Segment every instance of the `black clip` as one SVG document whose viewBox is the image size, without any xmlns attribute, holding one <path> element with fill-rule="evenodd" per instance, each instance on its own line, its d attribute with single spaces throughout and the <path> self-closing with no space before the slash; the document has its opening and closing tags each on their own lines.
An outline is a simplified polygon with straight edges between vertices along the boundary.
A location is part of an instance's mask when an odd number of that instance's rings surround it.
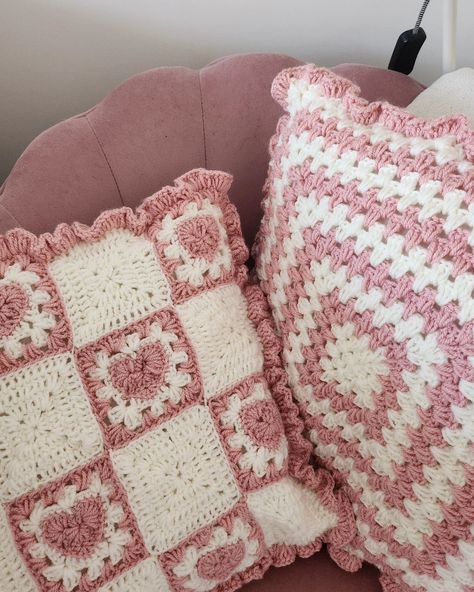
<svg viewBox="0 0 474 592">
<path fill-rule="evenodd" d="M 417 30 L 413 29 L 408 30 L 402 33 L 399 37 L 391 57 L 388 69 L 397 71 L 408 75 L 412 72 L 419 52 L 427 37 L 423 28 L 419 27 Z"/>
</svg>

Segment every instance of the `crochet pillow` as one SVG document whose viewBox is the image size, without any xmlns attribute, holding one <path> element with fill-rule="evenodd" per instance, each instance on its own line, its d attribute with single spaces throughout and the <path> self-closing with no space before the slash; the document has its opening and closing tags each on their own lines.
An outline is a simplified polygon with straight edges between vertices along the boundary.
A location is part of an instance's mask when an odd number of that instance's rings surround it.
<svg viewBox="0 0 474 592">
<path fill-rule="evenodd" d="M 472 296 L 474 285 L 474 134 L 462 116 L 424 121 L 388 104 L 366 102 L 352 83 L 314 65 L 283 71 L 273 82 L 272 94 L 286 111 L 271 142 L 271 158 L 264 205 L 264 218 L 255 250 L 258 273 L 283 342 L 283 356 L 293 394 L 304 415 L 307 432 L 314 445 L 314 453 L 351 498 L 357 522 L 357 537 L 343 550 L 331 549 L 333 557 L 344 567 L 355 571 L 364 559 L 380 567 L 385 591 L 463 592 L 474 589 L 474 300 Z"/>
<path fill-rule="evenodd" d="M 90 226 L 61 224 L 54 233 L 37 237 L 16 228 L 0 239 L 0 589 L 14 592 L 145 592 L 231 590 L 261 575 L 272 564 L 281 565 L 317 551 L 325 534 L 336 525 L 344 506 L 332 495 L 332 480 L 308 467 L 310 447 L 301 436 L 302 427 L 279 361 L 279 346 L 265 307 L 265 299 L 257 287 L 247 285 L 245 262 L 247 256 L 236 211 L 226 196 L 232 177 L 223 173 L 195 170 L 150 198 L 134 212 L 127 208 L 105 212 Z M 338 539 L 337 529 L 325 535 Z"/>
</svg>

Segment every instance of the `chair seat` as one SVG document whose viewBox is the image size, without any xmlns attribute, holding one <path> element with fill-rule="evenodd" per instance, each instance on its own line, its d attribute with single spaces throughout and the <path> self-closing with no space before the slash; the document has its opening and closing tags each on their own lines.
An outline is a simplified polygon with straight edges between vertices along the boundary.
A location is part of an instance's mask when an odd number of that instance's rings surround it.
<svg viewBox="0 0 474 592">
<path fill-rule="evenodd" d="M 306 559 L 299 559 L 291 565 L 280 568 L 270 568 L 263 579 L 252 582 L 243 588 L 243 592 L 381 592 L 382 589 L 378 580 L 379 574 L 376 568 L 367 564 L 362 569 L 355 573 L 345 572 L 335 564 L 329 556 L 325 549 L 314 556 Z"/>
</svg>

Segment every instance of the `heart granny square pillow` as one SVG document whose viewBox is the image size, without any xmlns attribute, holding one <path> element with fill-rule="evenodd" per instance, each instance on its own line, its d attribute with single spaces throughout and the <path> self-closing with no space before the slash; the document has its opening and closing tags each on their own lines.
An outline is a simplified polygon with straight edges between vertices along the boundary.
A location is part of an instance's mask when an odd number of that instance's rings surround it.
<svg viewBox="0 0 474 592">
<path fill-rule="evenodd" d="M 232 178 L 224 173 L 194 170 L 145 201 L 135 212 L 127 208 L 105 212 L 90 226 L 61 224 L 54 233 L 36 236 L 17 228 L 0 239 L 0 590 L 11 592 L 183 592 L 230 591 L 261 575 L 271 565 L 282 565 L 320 549 L 322 537 L 342 543 L 351 531 L 348 499 L 333 494 L 333 481 L 324 470 L 314 472 L 308 463 L 311 447 L 302 437 L 302 426 L 280 363 L 280 348 L 262 292 L 247 283 L 245 247 L 236 210 L 226 197 Z"/>
<path fill-rule="evenodd" d="M 384 102 L 367 103 L 353 84 L 324 69 L 309 65 L 281 72 L 273 83 L 272 94 L 286 111 L 271 142 L 271 159 L 264 203 L 264 218 L 255 249 L 258 275 L 283 341 L 283 357 L 293 394 L 304 416 L 307 434 L 314 445 L 314 453 L 350 498 L 356 518 L 357 535 L 346 549 L 331 549 L 332 555 L 342 566 L 355 571 L 364 559 L 380 567 L 385 591 L 465 592 L 474 590 L 474 257 L 474 135 L 463 116 L 424 121 Z"/>
</svg>

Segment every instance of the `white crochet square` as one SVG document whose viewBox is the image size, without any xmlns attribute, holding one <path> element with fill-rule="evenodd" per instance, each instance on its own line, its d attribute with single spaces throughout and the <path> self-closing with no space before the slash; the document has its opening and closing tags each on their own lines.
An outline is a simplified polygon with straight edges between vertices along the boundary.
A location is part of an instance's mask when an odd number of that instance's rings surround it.
<svg viewBox="0 0 474 592">
<path fill-rule="evenodd" d="M 124 485 L 148 549 L 152 553 L 161 553 L 173 547 L 191 533 L 208 524 L 232 507 L 240 496 L 237 487 L 208 410 L 202 406 L 194 406 L 159 427 L 121 449 L 112 452 L 112 460 L 118 475 Z"/>
<path fill-rule="evenodd" d="M 155 256 L 153 244 L 145 238 L 136 236 L 128 230 L 119 229 L 110 232 L 98 242 L 79 243 L 66 254 L 54 259 L 50 265 L 50 270 L 59 287 L 73 331 L 73 338 L 75 346 L 81 346 L 102 335 L 136 320 L 171 303 L 171 293 L 167 279 Z"/>
<path fill-rule="evenodd" d="M 12 537 L 12 533 L 3 507 L 0 504 L 0 539 L 1 543 L 0 564 L 0 590 L 3 592 L 37 592 L 37 587 L 32 578 L 27 567 L 20 558 L 16 545 Z"/>
<path fill-rule="evenodd" d="M 67 472 L 90 459 L 103 450 L 101 431 L 92 413 L 71 355 L 67 353 L 51 357 L 0 378 L 0 489 L 0 501 L 9 500 Z"/>
<path fill-rule="evenodd" d="M 262 347 L 256 332 L 247 315 L 247 304 L 239 287 L 234 283 L 201 294 L 176 307 L 178 313 L 197 354 L 206 398 L 213 396 L 250 375 L 262 371 L 263 365 Z"/>
<path fill-rule="evenodd" d="M 98 592 L 170 592 L 170 590 L 166 577 L 160 568 L 153 559 L 149 558 L 139 563 L 131 569 L 125 572 L 113 581 L 99 588 Z"/>
<path fill-rule="evenodd" d="M 247 504 L 263 531 L 266 545 L 269 547 L 275 544 L 298 545 L 305 545 L 309 544 L 337 524 L 338 516 L 330 511 L 320 503 L 317 494 L 290 477 L 285 477 L 284 479 L 252 493 L 248 495 Z"/>
</svg>

